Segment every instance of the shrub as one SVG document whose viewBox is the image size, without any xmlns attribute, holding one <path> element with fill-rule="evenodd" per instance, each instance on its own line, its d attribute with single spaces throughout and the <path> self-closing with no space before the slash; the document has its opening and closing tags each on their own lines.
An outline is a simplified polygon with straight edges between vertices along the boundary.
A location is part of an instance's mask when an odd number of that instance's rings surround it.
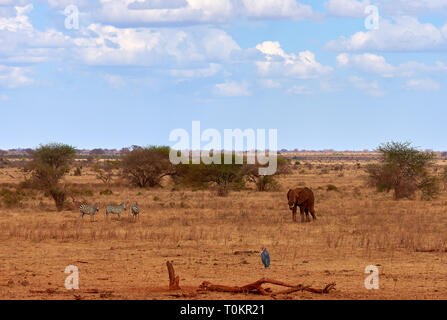
<svg viewBox="0 0 447 320">
<path fill-rule="evenodd" d="M 256 186 L 258 191 L 267 191 L 278 190 L 279 186 L 278 182 L 276 181 L 274 176 L 261 176 L 256 182 Z"/>
<path fill-rule="evenodd" d="M 95 194 L 94 193 L 91 189 L 80 188 L 82 189 L 71 189 L 69 193 L 75 196 L 84 196 L 91 197 Z"/>
<path fill-rule="evenodd" d="M 338 191 L 338 188 L 334 185 L 331 184 L 327 185 L 327 191 Z"/>
<path fill-rule="evenodd" d="M 80 176 L 82 175 L 82 171 L 80 167 L 76 167 L 73 174 L 75 176 Z"/>
<path fill-rule="evenodd" d="M 447 187 L 447 167 L 444 167 L 444 168 L 441 174 L 441 180 L 443 184 L 444 189 L 446 189 Z"/>
<path fill-rule="evenodd" d="M 112 195 L 113 193 L 113 191 L 109 189 L 105 189 L 105 190 L 100 191 L 100 195 Z"/>
<path fill-rule="evenodd" d="M 7 208 L 20 207 L 25 197 L 24 193 L 19 189 L 17 189 L 14 191 L 4 188 L 0 191 L 0 195 L 2 198 L 2 202 Z"/>
<path fill-rule="evenodd" d="M 119 166 L 119 162 L 115 161 L 108 160 L 101 163 L 96 163 L 93 167 L 93 169 L 96 173 L 96 178 L 101 181 L 108 186 L 111 184 L 114 176 L 113 171 L 115 169 Z"/>
<path fill-rule="evenodd" d="M 402 143 L 394 142 L 383 144 L 377 149 L 381 152 L 381 158 L 379 164 L 371 164 L 366 167 L 366 171 L 368 174 L 368 183 L 380 190 L 388 192 L 394 190 L 394 199 L 413 198 L 417 190 L 422 191 L 422 198 L 429 199 L 436 197 L 439 192 L 438 180 L 430 174 L 428 168 L 433 165 L 434 153 L 422 152 L 412 147 L 409 142 Z"/>
</svg>

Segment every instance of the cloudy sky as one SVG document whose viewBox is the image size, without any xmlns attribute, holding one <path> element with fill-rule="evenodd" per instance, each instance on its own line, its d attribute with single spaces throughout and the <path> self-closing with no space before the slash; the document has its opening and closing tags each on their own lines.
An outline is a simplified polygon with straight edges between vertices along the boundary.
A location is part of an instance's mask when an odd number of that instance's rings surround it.
<svg viewBox="0 0 447 320">
<path fill-rule="evenodd" d="M 168 140 L 171 131 L 181 127 L 191 132 L 191 121 L 200 120 L 202 129 L 278 129 L 278 148 L 357 150 L 370 149 L 385 141 L 410 141 L 424 149 L 447 150 L 447 0 L 329 0 L 321 1 L 299 0 L 37 0 L 0 0 L 0 148 L 35 147 L 42 143 L 61 141 L 82 148 L 119 148 L 132 145 L 174 144 Z M 365 10 L 371 4 L 379 9 L 378 29 L 369 28 L 371 20 Z M 74 22 L 74 7 L 79 11 L 79 29 Z"/>
</svg>

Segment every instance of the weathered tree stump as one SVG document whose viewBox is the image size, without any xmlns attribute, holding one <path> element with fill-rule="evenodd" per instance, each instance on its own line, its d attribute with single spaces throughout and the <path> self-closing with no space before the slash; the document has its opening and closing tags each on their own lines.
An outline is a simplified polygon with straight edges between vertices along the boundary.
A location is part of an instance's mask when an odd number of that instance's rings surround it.
<svg viewBox="0 0 447 320">
<path fill-rule="evenodd" d="M 179 276 L 175 276 L 175 273 L 174 268 L 171 262 L 169 261 L 166 262 L 167 265 L 169 277 L 169 290 L 179 290 L 181 289 L 179 285 Z"/>
</svg>

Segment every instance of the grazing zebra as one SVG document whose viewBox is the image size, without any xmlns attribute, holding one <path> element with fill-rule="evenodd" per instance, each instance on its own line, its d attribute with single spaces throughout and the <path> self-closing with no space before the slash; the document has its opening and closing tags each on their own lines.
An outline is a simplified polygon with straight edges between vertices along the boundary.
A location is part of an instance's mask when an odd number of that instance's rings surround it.
<svg viewBox="0 0 447 320">
<path fill-rule="evenodd" d="M 138 206 L 138 204 L 136 201 L 135 204 L 132 204 L 129 209 L 129 215 L 130 213 L 133 217 L 135 221 L 138 216 L 138 220 L 139 218 L 140 210 Z"/>
<path fill-rule="evenodd" d="M 122 210 L 126 210 L 126 206 L 124 202 L 119 206 L 107 206 L 106 209 L 106 221 L 107 221 L 109 216 L 111 213 L 119 215 L 118 216 L 118 220 L 120 220 L 120 218 Z"/>
<path fill-rule="evenodd" d="M 94 221 L 94 217 L 95 213 L 99 211 L 99 206 L 97 205 L 92 206 L 84 204 L 81 204 L 80 207 L 80 218 L 84 218 L 82 217 L 86 214 L 90 215 L 91 221 Z"/>
</svg>

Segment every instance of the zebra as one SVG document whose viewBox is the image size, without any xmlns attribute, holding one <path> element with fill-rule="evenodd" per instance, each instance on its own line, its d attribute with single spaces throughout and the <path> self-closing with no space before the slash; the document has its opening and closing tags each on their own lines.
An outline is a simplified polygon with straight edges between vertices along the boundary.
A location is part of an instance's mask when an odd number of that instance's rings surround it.
<svg viewBox="0 0 447 320">
<path fill-rule="evenodd" d="M 136 202 L 130 206 L 129 211 L 129 215 L 130 213 L 133 217 L 135 221 L 138 216 L 138 221 L 139 219 L 140 209 L 137 202 Z"/>
<path fill-rule="evenodd" d="M 109 216 L 111 213 L 119 215 L 118 216 L 118 220 L 120 220 L 120 218 L 122 210 L 126 210 L 126 206 L 124 202 L 119 206 L 107 206 L 106 209 L 106 221 L 107 221 Z"/>
<path fill-rule="evenodd" d="M 84 218 L 82 217 L 86 214 L 90 215 L 91 221 L 94 221 L 94 217 L 95 213 L 99 211 L 99 206 L 97 205 L 92 206 L 85 204 L 81 204 L 80 207 L 80 218 Z"/>
</svg>

